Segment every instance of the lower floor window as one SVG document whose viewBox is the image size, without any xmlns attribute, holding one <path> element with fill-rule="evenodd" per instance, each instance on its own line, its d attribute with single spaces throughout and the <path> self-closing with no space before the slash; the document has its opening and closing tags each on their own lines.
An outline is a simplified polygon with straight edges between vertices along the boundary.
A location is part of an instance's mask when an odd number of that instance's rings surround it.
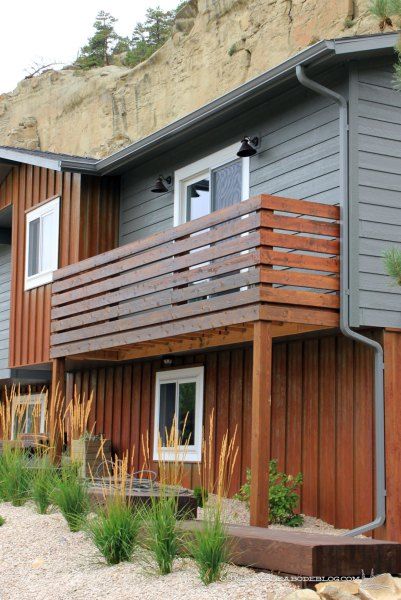
<svg viewBox="0 0 401 600">
<path fill-rule="evenodd" d="M 13 400 L 12 411 L 12 438 L 15 439 L 19 436 L 29 434 L 36 435 L 45 433 L 45 395 L 40 393 L 38 394 L 20 395 Z"/>
<path fill-rule="evenodd" d="M 201 461 L 202 435 L 203 395 L 203 387 L 204 367 L 199 367 L 158 372 L 156 376 L 155 420 L 154 441 L 154 459 L 173 460 L 177 458 L 177 448 L 181 458 L 189 462 Z M 161 449 L 162 456 L 158 456 Z"/>
</svg>

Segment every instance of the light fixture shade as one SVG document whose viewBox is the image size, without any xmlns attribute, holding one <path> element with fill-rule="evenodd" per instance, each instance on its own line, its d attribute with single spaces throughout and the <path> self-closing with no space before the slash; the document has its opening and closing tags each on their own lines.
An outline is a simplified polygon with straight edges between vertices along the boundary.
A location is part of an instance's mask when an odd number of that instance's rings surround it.
<svg viewBox="0 0 401 600">
<path fill-rule="evenodd" d="M 241 145 L 239 151 L 237 152 L 237 156 L 242 158 L 243 157 L 249 157 L 255 155 L 257 152 L 254 146 L 258 144 L 258 139 L 253 137 L 252 141 L 249 137 L 244 137 L 241 141 Z"/>
<path fill-rule="evenodd" d="M 163 193 L 168 191 L 167 187 L 165 186 L 163 182 L 163 178 L 160 176 L 159 176 L 156 181 L 154 185 L 151 189 L 151 192 L 156 193 Z"/>
</svg>

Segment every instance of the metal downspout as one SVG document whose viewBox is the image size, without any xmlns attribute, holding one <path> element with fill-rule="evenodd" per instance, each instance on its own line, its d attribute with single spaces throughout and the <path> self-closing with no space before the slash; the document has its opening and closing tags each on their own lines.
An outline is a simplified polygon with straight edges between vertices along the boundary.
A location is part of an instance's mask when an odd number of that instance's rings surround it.
<svg viewBox="0 0 401 600">
<path fill-rule="evenodd" d="M 379 343 L 352 330 L 349 324 L 349 300 L 350 296 L 349 273 L 349 160 L 348 137 L 349 128 L 347 100 L 340 94 L 306 77 L 303 65 L 296 65 L 296 75 L 300 84 L 316 93 L 334 100 L 339 107 L 340 200 L 340 241 L 340 327 L 342 334 L 374 349 L 374 364 L 375 452 L 375 500 L 376 515 L 373 521 L 349 531 L 343 535 L 348 536 L 356 536 L 380 527 L 385 522 L 386 514 L 385 459 L 384 391 L 383 372 L 384 368 L 383 349 Z"/>
</svg>

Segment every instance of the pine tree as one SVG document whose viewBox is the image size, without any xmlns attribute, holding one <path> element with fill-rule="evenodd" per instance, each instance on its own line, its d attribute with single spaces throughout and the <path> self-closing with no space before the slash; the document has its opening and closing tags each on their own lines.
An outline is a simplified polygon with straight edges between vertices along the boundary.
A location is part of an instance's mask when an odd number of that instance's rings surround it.
<svg viewBox="0 0 401 600">
<path fill-rule="evenodd" d="M 97 14 L 96 20 L 93 26 L 95 30 L 94 35 L 90 38 L 85 46 L 81 49 L 75 64 L 79 67 L 87 69 L 109 65 L 115 48 L 121 40 L 115 31 L 114 26 L 117 20 L 109 13 L 101 11 Z"/>
<path fill-rule="evenodd" d="M 131 42 L 131 50 L 128 52 L 124 62 L 130 66 L 134 66 L 145 60 L 164 44 L 170 36 L 176 13 L 176 11 L 163 11 L 159 6 L 154 9 L 150 8 L 147 9 L 145 22 L 137 24 L 133 32 Z"/>
</svg>

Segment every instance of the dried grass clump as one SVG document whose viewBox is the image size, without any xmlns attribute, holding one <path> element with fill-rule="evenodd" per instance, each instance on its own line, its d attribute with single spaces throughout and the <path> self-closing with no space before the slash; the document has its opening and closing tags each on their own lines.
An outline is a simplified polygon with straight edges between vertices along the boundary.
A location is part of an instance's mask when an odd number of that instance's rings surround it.
<svg viewBox="0 0 401 600">
<path fill-rule="evenodd" d="M 77 392 L 75 387 L 73 397 L 67 405 L 64 416 L 64 420 L 67 425 L 68 436 L 69 440 L 81 439 L 86 436 L 90 436 L 93 434 L 94 426 L 89 432 L 88 426 L 93 400 L 93 391 L 86 402 L 85 393 L 82 397 Z"/>
<path fill-rule="evenodd" d="M 207 492 L 216 494 L 218 505 L 221 506 L 222 499 L 228 496 L 236 463 L 238 458 L 237 427 L 235 429 L 234 434 L 230 440 L 228 431 L 225 432 L 222 441 L 219 454 L 216 461 L 215 449 L 214 442 L 215 438 L 214 427 L 214 410 L 209 417 L 208 437 L 206 438 L 204 433 L 202 444 L 202 462 L 198 464 L 198 471 L 202 489 L 205 495 Z M 206 503 L 207 498 L 205 496 L 202 501 Z M 216 466 L 218 471 L 215 473 Z"/>
<path fill-rule="evenodd" d="M 139 537 L 142 521 L 141 511 L 131 505 L 128 495 L 131 491 L 132 481 L 130 474 L 130 469 L 132 465 L 129 461 L 129 454 L 127 450 L 120 460 L 116 455 L 111 465 L 106 460 L 103 453 L 103 459 L 105 466 L 105 474 L 101 482 L 103 501 L 97 512 L 96 517 L 88 522 L 87 528 L 90 537 L 108 564 L 117 564 L 121 562 L 131 560 L 134 552 L 139 543 Z M 134 450 L 131 455 L 131 462 L 134 454 Z"/>
<path fill-rule="evenodd" d="M 185 471 L 185 462 L 188 451 L 188 446 L 190 442 L 190 437 L 185 436 L 185 432 L 187 421 L 187 415 L 180 433 L 175 416 L 170 431 L 166 429 L 165 434 L 165 443 L 163 444 L 160 433 L 158 437 L 158 465 L 159 481 L 161 486 L 171 486 L 177 488 L 182 487 Z"/>
</svg>

